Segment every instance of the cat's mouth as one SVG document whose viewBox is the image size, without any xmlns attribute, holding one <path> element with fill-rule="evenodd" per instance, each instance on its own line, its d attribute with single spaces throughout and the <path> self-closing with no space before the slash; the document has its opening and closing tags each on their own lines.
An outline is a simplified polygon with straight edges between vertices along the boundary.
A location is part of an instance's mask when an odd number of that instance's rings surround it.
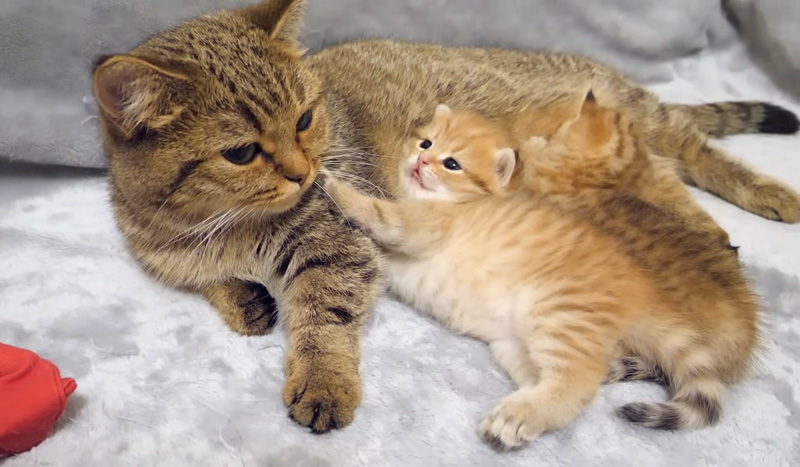
<svg viewBox="0 0 800 467">
<path fill-rule="evenodd" d="M 410 176 L 412 183 L 422 189 L 429 190 L 429 189 L 425 184 L 425 182 L 419 166 L 415 165 L 410 168 Z"/>
</svg>

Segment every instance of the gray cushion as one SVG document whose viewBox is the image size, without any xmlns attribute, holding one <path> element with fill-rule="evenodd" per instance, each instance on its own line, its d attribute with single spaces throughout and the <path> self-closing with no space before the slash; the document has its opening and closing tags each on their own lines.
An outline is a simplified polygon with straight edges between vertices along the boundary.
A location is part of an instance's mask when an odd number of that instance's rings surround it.
<svg viewBox="0 0 800 467">
<path fill-rule="evenodd" d="M 800 1 L 794 0 L 723 0 L 726 9 L 735 23 L 739 26 L 751 48 L 752 53 L 770 73 L 775 81 L 794 95 L 800 95 L 800 36 Z"/>
</svg>

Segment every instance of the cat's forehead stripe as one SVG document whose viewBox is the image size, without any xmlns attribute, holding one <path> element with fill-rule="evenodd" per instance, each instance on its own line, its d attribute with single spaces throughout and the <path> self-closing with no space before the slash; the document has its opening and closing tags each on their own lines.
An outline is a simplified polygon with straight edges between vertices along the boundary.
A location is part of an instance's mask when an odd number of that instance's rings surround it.
<svg viewBox="0 0 800 467">
<path fill-rule="evenodd" d="M 306 92 L 295 70 L 285 63 L 281 63 L 280 56 L 270 56 L 270 52 L 257 40 L 250 36 L 251 30 L 244 31 L 240 34 L 213 34 L 220 25 L 210 21 L 194 25 L 203 30 L 196 30 L 185 35 L 172 31 L 151 39 L 147 46 L 150 51 L 154 51 L 171 58 L 194 64 L 205 73 L 207 77 L 219 83 L 240 99 L 239 106 L 245 105 L 251 114 L 274 118 L 281 110 L 291 106 L 293 101 L 303 102 Z M 245 115 L 249 120 L 251 115 Z"/>
</svg>

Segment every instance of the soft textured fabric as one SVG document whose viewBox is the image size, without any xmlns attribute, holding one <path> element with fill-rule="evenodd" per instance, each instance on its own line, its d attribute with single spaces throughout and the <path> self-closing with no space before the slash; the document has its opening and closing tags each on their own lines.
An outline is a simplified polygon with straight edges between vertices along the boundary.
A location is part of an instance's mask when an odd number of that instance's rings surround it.
<svg viewBox="0 0 800 467">
<path fill-rule="evenodd" d="M 669 61 L 701 51 L 713 43 L 728 41 L 733 36 L 718 0 L 605 0 L 599 3 L 582 0 L 509 0 L 488 2 L 484 0 L 309 0 L 303 41 L 313 49 L 358 37 L 378 36 L 459 45 L 494 45 L 584 53 L 613 65 L 646 82 L 667 81 L 672 77 Z M 123 53 L 148 36 L 185 18 L 236 5 L 253 4 L 255 0 L 3 0 L 0 4 L 0 157 L 44 163 L 99 167 L 106 164 L 97 142 L 95 109 L 90 90 L 90 68 L 100 54 Z"/>
<path fill-rule="evenodd" d="M 365 395 L 351 427 L 316 437 L 290 421 L 280 400 L 286 340 L 282 329 L 267 337 L 245 338 L 232 334 L 202 298 L 163 287 L 147 277 L 127 253 L 111 218 L 106 182 L 101 176 L 77 170 L 39 175 L 32 170 L 1 166 L 0 181 L 0 340 L 36 351 L 76 379 L 81 389 L 73 395 L 55 432 L 34 450 L 9 459 L 3 467 L 57 466 L 259 466 L 280 467 L 536 466 L 791 466 L 800 457 L 800 227 L 763 220 L 702 192 L 698 199 L 730 233 L 765 307 L 763 348 L 754 375 L 728 392 L 721 423 L 705 430 L 668 433 L 634 427 L 614 417 L 613 408 L 634 400 L 665 400 L 664 389 L 645 383 L 622 383 L 603 387 L 597 400 L 570 425 L 516 452 L 500 454 L 481 443 L 475 432 L 479 419 L 513 388 L 483 344 L 453 334 L 394 301 L 383 299 L 365 329 L 361 370 Z M 654 88 L 662 97 L 680 101 L 745 97 L 771 100 L 799 111 L 800 103 L 784 95 L 746 59 L 741 46 L 665 64 L 675 78 Z M 800 137 L 741 136 L 721 142 L 734 155 L 800 189 Z"/>
</svg>

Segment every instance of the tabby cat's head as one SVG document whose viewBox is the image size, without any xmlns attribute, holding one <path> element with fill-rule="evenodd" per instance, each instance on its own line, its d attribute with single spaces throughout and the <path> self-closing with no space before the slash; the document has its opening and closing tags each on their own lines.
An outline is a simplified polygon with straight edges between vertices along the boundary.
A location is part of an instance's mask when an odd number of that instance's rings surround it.
<svg viewBox="0 0 800 467">
<path fill-rule="evenodd" d="M 178 210 L 200 214 L 221 209 L 248 209 L 257 212 L 280 212 L 294 206 L 315 179 L 321 155 L 328 147 L 328 119 L 320 82 L 300 61 L 303 52 L 296 41 L 304 2 L 296 0 L 271 0 L 254 7 L 217 13 L 184 23 L 153 36 L 127 54 L 109 56 L 98 61 L 93 72 L 93 90 L 101 112 L 101 127 L 110 163 L 112 185 L 132 208 L 168 204 Z"/>
<path fill-rule="evenodd" d="M 504 129 L 474 112 L 463 110 L 453 110 L 442 103 L 437 106 L 432 122 L 418 128 L 407 144 L 406 157 L 400 169 L 400 185 L 407 198 L 430 199 L 457 202 L 467 201 L 482 195 L 499 193 L 507 186 L 515 167 L 516 155 L 511 146 L 509 137 Z"/>
</svg>

